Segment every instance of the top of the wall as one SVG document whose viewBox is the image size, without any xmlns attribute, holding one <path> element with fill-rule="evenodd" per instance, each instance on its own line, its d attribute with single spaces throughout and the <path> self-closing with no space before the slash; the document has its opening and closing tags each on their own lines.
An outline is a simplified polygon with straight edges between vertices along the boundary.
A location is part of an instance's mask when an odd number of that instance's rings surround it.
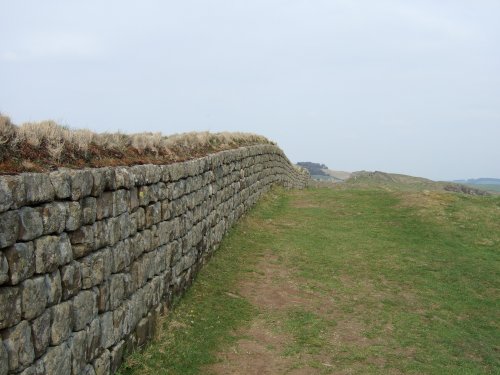
<svg viewBox="0 0 500 375">
<path fill-rule="evenodd" d="M 262 136 L 246 133 L 222 133 L 196 132 L 165 136 L 160 133 L 143 133 L 133 134 L 111 133 L 97 133 L 87 130 L 75 130 L 59 125 L 52 121 L 46 121 L 38 123 L 28 123 L 18 126 L 12 124 L 9 118 L 0 114 L 0 174 L 17 174 L 23 172 L 47 172 L 63 167 L 78 169 L 88 167 L 129 166 L 141 164 L 151 164 L 162 165 L 199 158 L 212 153 L 247 146 L 262 144 L 274 144 Z"/>
<path fill-rule="evenodd" d="M 128 189 L 138 186 L 153 184 L 160 182 L 173 182 L 211 170 L 217 174 L 223 172 L 222 165 L 238 160 L 253 156 L 265 154 L 278 154 L 287 160 L 282 150 L 277 146 L 269 144 L 242 147 L 210 154 L 204 157 L 176 163 L 160 165 L 148 164 L 129 166 L 107 167 L 77 169 L 61 168 L 52 172 L 34 173 L 23 173 L 16 175 L 8 175 L 0 176 L 0 213 L 29 205 L 36 205 L 56 199 L 77 201 L 88 196 L 98 197 L 105 191 L 112 191 L 124 188 Z M 298 173 L 304 172 L 297 170 Z"/>
</svg>

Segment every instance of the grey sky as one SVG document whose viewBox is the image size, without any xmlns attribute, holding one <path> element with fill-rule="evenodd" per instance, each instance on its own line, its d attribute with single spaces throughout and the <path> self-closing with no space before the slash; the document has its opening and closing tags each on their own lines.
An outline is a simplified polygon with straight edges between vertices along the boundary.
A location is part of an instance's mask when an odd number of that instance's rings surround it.
<svg viewBox="0 0 500 375">
<path fill-rule="evenodd" d="M 85 127 L 100 131 L 161 131 L 166 134 L 198 130 L 256 132 L 277 141 L 292 161 L 317 161 L 339 170 L 384 170 L 440 179 L 471 177 L 500 177 L 500 1 L 496 0 L 418 0 L 302 0 L 64 1 L 0 1 L 0 109 L 18 123 L 51 118 L 74 127 Z"/>
</svg>

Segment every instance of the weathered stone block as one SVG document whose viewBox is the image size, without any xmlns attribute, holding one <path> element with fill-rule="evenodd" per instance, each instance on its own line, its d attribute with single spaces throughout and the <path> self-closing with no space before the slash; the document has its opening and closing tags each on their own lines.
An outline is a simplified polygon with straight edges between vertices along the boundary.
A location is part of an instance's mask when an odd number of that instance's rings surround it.
<svg viewBox="0 0 500 375">
<path fill-rule="evenodd" d="M 84 225 L 91 224 L 92 224 L 96 221 L 97 209 L 97 199 L 93 197 L 87 197 L 82 200 L 81 206 L 82 208 L 82 221 Z"/>
<path fill-rule="evenodd" d="M 81 274 L 81 264 L 77 262 L 74 262 L 62 267 L 60 273 L 61 273 L 62 295 L 62 299 L 65 300 L 74 296 L 80 291 L 82 287 Z"/>
<path fill-rule="evenodd" d="M 95 239 L 95 231 L 96 225 L 85 225 L 87 226 L 82 226 L 76 230 L 70 233 L 69 237 L 72 247 L 73 257 L 76 259 L 80 258 L 88 254 L 95 249 L 96 244 Z"/>
<path fill-rule="evenodd" d="M 38 316 L 43 313 L 47 304 L 47 289 L 44 276 L 40 276 L 26 280 L 21 284 L 22 304 L 22 315 L 24 319 L 30 320 Z"/>
<path fill-rule="evenodd" d="M 101 195 L 105 189 L 106 179 L 106 168 L 93 168 L 90 170 L 93 178 L 93 185 L 91 193 L 92 196 L 97 197 Z"/>
<path fill-rule="evenodd" d="M 113 267 L 113 260 L 112 253 L 110 248 L 105 248 L 80 259 L 82 273 L 82 288 L 87 289 L 99 284 L 110 275 Z"/>
<path fill-rule="evenodd" d="M 42 361 L 37 361 L 32 365 L 24 370 L 18 375 L 46 375 L 45 369 L 44 365 Z"/>
<path fill-rule="evenodd" d="M 122 240 L 128 237 L 129 237 L 130 233 L 131 226 L 130 221 L 130 216 L 128 212 L 127 212 L 117 217 L 119 228 L 119 239 Z"/>
<path fill-rule="evenodd" d="M 71 231 L 73 231 L 79 228 L 82 224 L 82 213 L 81 206 L 79 202 L 67 202 L 67 213 L 66 226 L 66 230 Z"/>
<path fill-rule="evenodd" d="M 113 260 L 113 267 L 112 272 L 115 273 L 119 272 L 126 268 L 130 264 L 131 260 L 130 249 L 130 240 L 126 239 L 117 243 L 116 245 L 111 248 L 112 252 Z"/>
<path fill-rule="evenodd" d="M 131 176 L 127 167 L 116 167 L 115 169 L 114 167 L 115 175 L 115 189 L 124 188 L 128 189 L 128 188 L 132 187 L 134 182 L 133 180 L 133 176 Z"/>
<path fill-rule="evenodd" d="M 84 329 L 97 315 L 97 305 L 96 294 L 92 291 L 82 291 L 73 298 L 73 316 L 74 330 L 77 331 Z"/>
<path fill-rule="evenodd" d="M 92 365 L 88 364 L 82 369 L 81 375 L 95 375 L 95 371 Z"/>
<path fill-rule="evenodd" d="M 9 266 L 8 261 L 6 257 L 3 253 L 4 252 L 0 252 L 0 285 L 1 285 L 9 281 Z"/>
<path fill-rule="evenodd" d="M 16 324 L 20 321 L 21 317 L 21 295 L 19 287 L 4 287 L 0 289 L 0 306 L 3 308 L 0 308 L 0 329 L 8 328 Z"/>
<path fill-rule="evenodd" d="M 32 339 L 35 353 L 35 357 L 38 358 L 43 354 L 44 354 L 50 342 L 51 322 L 51 310 L 47 309 L 42 315 L 35 319 L 31 323 L 32 335 Z"/>
<path fill-rule="evenodd" d="M 93 367 L 94 365 L 95 375 L 109 375 L 110 373 L 110 354 L 108 350 L 105 350 L 94 362 Z"/>
<path fill-rule="evenodd" d="M 159 202 L 154 203 L 156 204 L 149 205 L 146 209 L 146 227 L 148 228 L 155 224 L 159 223 L 161 220 L 161 203 Z"/>
<path fill-rule="evenodd" d="M 86 356 L 87 360 L 92 360 L 97 356 L 100 351 L 101 347 L 101 333 L 100 320 L 97 316 L 90 324 L 86 331 L 87 335 L 86 352 Z"/>
<path fill-rule="evenodd" d="M 59 303 L 61 301 L 62 293 L 61 279 L 59 270 L 57 270 L 52 273 L 45 275 L 45 282 L 47 289 L 47 302 L 49 306 Z"/>
<path fill-rule="evenodd" d="M 49 173 L 49 177 L 52 185 L 54 189 L 55 195 L 58 199 L 65 199 L 71 197 L 71 183 L 69 173 L 65 170 L 60 170 Z"/>
<path fill-rule="evenodd" d="M 123 213 L 128 212 L 129 203 L 130 197 L 130 193 L 129 191 L 124 189 L 120 189 L 112 193 L 113 195 L 113 203 L 112 213 L 115 217 L 120 215 Z"/>
<path fill-rule="evenodd" d="M 53 272 L 58 266 L 66 264 L 72 260 L 72 251 L 69 239 L 66 233 L 63 233 L 59 236 L 52 236 L 50 235 L 39 238 L 35 240 L 35 258 L 36 272 L 40 273 Z"/>
<path fill-rule="evenodd" d="M 96 290 L 97 296 L 97 302 L 98 312 L 101 313 L 106 312 L 104 311 L 109 311 L 110 307 L 110 301 L 109 303 L 110 295 L 110 283 L 108 278 L 107 280 L 105 280 L 97 286 L 94 290 Z"/>
<path fill-rule="evenodd" d="M 94 237 L 95 243 L 95 249 L 99 249 L 110 244 L 108 222 L 107 220 L 101 220 L 103 221 L 98 221 L 94 224 L 95 238 Z"/>
<path fill-rule="evenodd" d="M 85 330 L 80 330 L 82 331 L 75 332 L 71 337 L 68 342 L 72 355 L 72 374 L 81 374 L 87 362 L 86 354 L 86 350 L 87 334 Z"/>
<path fill-rule="evenodd" d="M 12 371 L 21 370 L 33 363 L 35 356 L 31 338 L 31 328 L 27 321 L 21 321 L 19 324 L 11 328 L 2 331 L 2 337 L 5 348 L 8 354 L 9 370 Z"/>
<path fill-rule="evenodd" d="M 2 176 L 0 176 L 0 212 L 2 212 L 6 211 L 14 204 L 11 186 L 9 186 L 7 179 L 6 179 Z"/>
<path fill-rule="evenodd" d="M 16 241 L 18 237 L 19 231 L 19 213 L 16 209 L 16 211 L 8 211 L 0 214 L 0 248 L 2 248 L 13 245 Z"/>
<path fill-rule="evenodd" d="M 136 212 L 136 216 L 137 230 L 141 230 L 145 229 L 146 225 L 146 220 L 145 211 L 143 207 L 139 207 Z"/>
<path fill-rule="evenodd" d="M 65 203 L 59 202 L 53 202 L 45 205 L 41 207 L 41 213 L 43 224 L 43 234 L 59 233 L 63 232 L 66 226 L 67 206 Z"/>
<path fill-rule="evenodd" d="M 53 200 L 55 196 L 55 191 L 50 179 L 49 175 L 42 173 L 25 173 L 21 175 L 24 181 L 26 192 L 26 204 L 34 204 L 38 203 L 49 202 Z"/>
<path fill-rule="evenodd" d="M 71 351 L 66 342 L 61 345 L 49 348 L 46 355 L 43 356 L 41 360 L 43 361 L 47 374 L 56 375 L 66 375 L 71 374 Z"/>
<path fill-rule="evenodd" d="M 118 371 L 119 367 L 121 366 L 124 354 L 125 343 L 123 340 L 119 342 L 110 350 L 110 373 L 113 374 Z"/>
<path fill-rule="evenodd" d="M 91 171 L 87 169 L 85 170 L 71 170 L 69 173 L 71 181 L 71 198 L 74 202 L 90 195 L 92 191 L 93 185 L 93 177 Z"/>
<path fill-rule="evenodd" d="M 102 195 L 97 198 L 97 202 L 96 217 L 97 220 L 101 220 L 109 217 L 112 216 L 113 210 L 113 192 L 104 192 Z"/>
<path fill-rule="evenodd" d="M 51 345 L 59 345 L 68 338 L 71 332 L 73 324 L 72 323 L 72 301 L 67 301 L 56 305 L 51 308 L 52 313 L 51 336 Z"/>
<path fill-rule="evenodd" d="M 135 187 L 134 187 L 130 189 L 129 209 L 129 212 L 134 212 L 139 206 L 138 189 Z"/>
<path fill-rule="evenodd" d="M 2 340 L 0 340 L 0 375 L 7 375 L 9 370 L 8 353 L 4 345 L 3 344 Z"/>
<path fill-rule="evenodd" d="M 113 326 L 113 312 L 109 311 L 104 313 L 99 316 L 101 329 L 101 347 L 105 348 L 109 348 L 111 346 L 115 343 L 114 337 Z"/>
<path fill-rule="evenodd" d="M 110 303 L 110 307 L 113 311 L 115 309 L 122 303 L 125 296 L 125 281 L 126 279 L 124 274 L 115 274 L 110 277 L 110 292 L 109 297 Z"/>
</svg>

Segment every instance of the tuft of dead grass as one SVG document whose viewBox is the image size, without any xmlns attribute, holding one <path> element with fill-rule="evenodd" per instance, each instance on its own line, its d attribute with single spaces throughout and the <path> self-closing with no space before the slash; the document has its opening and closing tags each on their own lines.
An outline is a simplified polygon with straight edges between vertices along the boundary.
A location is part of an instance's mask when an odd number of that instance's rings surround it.
<svg viewBox="0 0 500 375">
<path fill-rule="evenodd" d="M 275 144 L 262 136 L 248 133 L 232 132 L 215 133 L 205 132 L 193 132 L 166 136 L 159 132 L 154 133 L 144 132 L 135 134 L 113 133 L 96 133 L 86 129 L 72 129 L 52 121 L 47 121 L 28 123 L 17 126 L 13 124 L 8 116 L 0 114 L 0 174 L 13 173 L 28 171 L 46 171 L 63 166 L 77 168 L 86 166 L 95 167 L 111 165 L 126 165 L 150 163 L 159 164 L 165 164 L 203 156 L 210 153 L 246 146 L 260 144 Z"/>
</svg>

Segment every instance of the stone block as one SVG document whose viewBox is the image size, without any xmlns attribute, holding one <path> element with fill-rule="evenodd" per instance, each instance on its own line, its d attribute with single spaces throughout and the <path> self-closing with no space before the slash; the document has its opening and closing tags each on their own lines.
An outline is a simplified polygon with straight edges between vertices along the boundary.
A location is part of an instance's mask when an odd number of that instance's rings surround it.
<svg viewBox="0 0 500 375">
<path fill-rule="evenodd" d="M 51 311 L 52 310 L 48 309 L 41 315 L 35 319 L 31 323 L 32 337 L 33 345 L 35 353 L 35 357 L 38 358 L 43 354 L 44 354 L 50 342 L 51 324 Z"/>
<path fill-rule="evenodd" d="M 73 316 L 74 330 L 77 331 L 82 330 L 96 317 L 98 312 L 97 307 L 97 302 L 96 295 L 93 291 L 87 290 L 89 291 L 84 290 L 77 295 L 73 298 Z"/>
<path fill-rule="evenodd" d="M 159 223 L 161 220 L 161 203 L 159 202 L 154 203 L 156 204 L 149 205 L 146 209 L 146 228 L 148 228 L 155 224 Z"/>
<path fill-rule="evenodd" d="M 104 192 L 102 195 L 97 198 L 97 202 L 96 217 L 97 220 L 101 220 L 112 216 L 113 210 L 113 193 L 111 192 Z"/>
<path fill-rule="evenodd" d="M 44 365 L 42 361 L 37 361 L 32 365 L 24 370 L 18 375 L 46 375 L 45 369 Z"/>
<path fill-rule="evenodd" d="M 40 173 L 23 173 L 21 175 L 24 181 L 25 188 L 26 192 L 26 204 L 34 204 L 53 201 L 55 196 L 55 190 L 51 182 L 50 178 L 48 174 Z"/>
<path fill-rule="evenodd" d="M 116 244 L 121 238 L 122 240 L 121 226 L 120 219 L 114 217 L 107 220 L 108 231 L 109 237 L 109 244 L 112 245 Z"/>
<path fill-rule="evenodd" d="M 11 328 L 5 330 L 1 332 L 4 346 L 8 354 L 9 371 L 15 371 L 22 370 L 32 364 L 35 358 L 34 350 L 31 339 L 31 328 L 27 321 L 21 321 L 19 324 Z"/>
<path fill-rule="evenodd" d="M 2 248 L 13 245 L 16 241 L 18 237 L 19 233 L 19 213 L 16 209 L 15 211 L 8 211 L 0 214 L 0 248 Z"/>
<path fill-rule="evenodd" d="M 119 238 L 120 240 L 124 240 L 125 238 L 129 237 L 130 233 L 131 226 L 130 221 L 130 216 L 128 212 L 127 212 L 117 217 L 119 228 Z"/>
<path fill-rule="evenodd" d="M 135 187 L 134 187 L 130 189 L 129 209 L 129 212 L 134 212 L 139 206 L 138 189 Z"/>
<path fill-rule="evenodd" d="M 18 238 L 24 241 L 28 241 L 41 236 L 43 233 L 43 223 L 42 219 L 41 210 L 30 207 L 24 207 L 19 210 L 19 233 Z"/>
<path fill-rule="evenodd" d="M 81 206 L 79 202 L 67 202 L 67 207 L 66 230 L 71 231 L 73 231 L 79 228 L 82 224 L 82 213 Z"/>
<path fill-rule="evenodd" d="M 93 185 L 93 177 L 91 172 L 87 169 L 83 170 L 70 170 L 69 174 L 71 181 L 71 198 L 73 201 L 77 201 L 81 199 L 90 195 L 92 191 Z"/>
<path fill-rule="evenodd" d="M 95 371 L 92 365 L 91 364 L 87 364 L 83 369 L 81 373 L 81 375 L 95 375 Z"/>
<path fill-rule="evenodd" d="M 71 351 L 72 357 L 72 374 L 81 374 L 86 365 L 87 361 L 86 354 L 86 350 L 87 334 L 85 330 L 80 330 L 82 331 L 75 332 L 71 337 L 68 342 Z"/>
<path fill-rule="evenodd" d="M 72 330 L 72 322 L 73 318 L 72 309 L 72 301 L 66 301 L 56 305 L 51 308 L 52 319 L 51 330 L 51 345 L 59 345 L 68 338 Z"/>
<path fill-rule="evenodd" d="M 93 178 L 93 186 L 91 191 L 91 195 L 95 197 L 99 196 L 103 193 L 105 189 L 106 179 L 106 168 L 93 168 L 90 170 Z"/>
<path fill-rule="evenodd" d="M 76 259 L 80 258 L 88 254 L 94 250 L 96 245 L 95 238 L 95 231 L 96 225 L 85 225 L 70 233 L 69 236 L 72 247 L 73 257 Z"/>
<path fill-rule="evenodd" d="M 62 299 L 65 300 L 74 296 L 80 291 L 82 287 L 81 270 L 81 264 L 77 262 L 74 262 L 62 267 L 60 272 L 61 276 L 62 294 Z"/>
<path fill-rule="evenodd" d="M 145 229 L 146 225 L 146 220 L 145 211 L 143 207 L 139 207 L 136 212 L 136 223 L 137 230 L 141 230 Z"/>
<path fill-rule="evenodd" d="M 97 316 L 90 324 L 86 330 L 87 337 L 86 350 L 86 355 L 87 361 L 94 359 L 98 354 L 101 350 L 101 333 L 100 320 Z"/>
<path fill-rule="evenodd" d="M 56 375 L 66 375 L 71 374 L 71 351 L 66 342 L 58 346 L 50 347 L 47 352 L 41 359 L 44 364 L 45 368 L 47 374 Z"/>
<path fill-rule="evenodd" d="M 1 339 L 0 340 L 0 375 L 7 375 L 9 370 L 8 353 Z"/>
<path fill-rule="evenodd" d="M 128 211 L 130 197 L 130 193 L 129 191 L 124 189 L 120 189 L 112 193 L 113 194 L 112 211 L 112 215 L 116 217 Z"/>
<path fill-rule="evenodd" d="M 59 236 L 54 236 L 50 235 L 38 238 L 34 241 L 35 245 L 35 265 L 37 273 L 53 272 L 59 266 L 66 264 L 72 260 L 72 251 L 69 239 L 66 233 L 63 233 Z"/>
<path fill-rule="evenodd" d="M 92 224 L 96 221 L 97 209 L 97 199 L 94 197 L 86 197 L 81 201 L 82 213 L 82 221 L 84 225 Z"/>
<path fill-rule="evenodd" d="M 110 373 L 113 374 L 117 372 L 122 363 L 124 354 L 125 343 L 122 339 L 122 341 L 118 342 L 114 347 L 110 349 Z"/>
<path fill-rule="evenodd" d="M 10 208 L 11 208 L 14 203 L 11 186 L 9 184 L 7 179 L 6 179 L 2 176 L 0 176 L 0 212 L 2 212 L 6 211 Z"/>
<path fill-rule="evenodd" d="M 98 312 L 101 313 L 106 312 L 104 311 L 109 311 L 110 307 L 110 301 L 109 303 L 110 295 L 110 283 L 109 279 L 104 281 L 95 288 L 97 295 L 97 302 Z"/>
<path fill-rule="evenodd" d="M 108 222 L 107 220 L 101 220 L 103 221 L 98 221 L 94 224 L 95 238 L 94 236 L 95 245 L 95 249 L 99 249 L 106 246 L 110 244 L 109 231 L 108 226 Z"/>
<path fill-rule="evenodd" d="M 134 178 L 130 173 L 128 168 L 126 167 L 116 167 L 114 168 L 115 174 L 115 189 L 124 188 L 128 189 L 129 188 L 133 186 L 134 182 Z"/>
<path fill-rule="evenodd" d="M 104 313 L 99 316 L 101 329 L 101 347 L 105 348 L 109 348 L 111 346 L 115 343 L 114 337 L 113 324 L 113 312 L 109 311 Z"/>
<path fill-rule="evenodd" d="M 1 285 L 9 281 L 9 266 L 7 258 L 4 254 L 4 253 L 0 251 L 0 285 Z"/>
<path fill-rule="evenodd" d="M 110 354 L 108 350 L 104 350 L 102 354 L 97 358 L 95 360 L 93 364 L 95 372 L 95 375 L 109 375 L 110 373 Z"/>
<path fill-rule="evenodd" d="M 16 324 L 20 321 L 21 317 L 22 308 L 21 307 L 21 295 L 19 287 L 2 287 L 0 290 L 0 330 L 6 328 L 10 327 Z"/>
<path fill-rule="evenodd" d="M 60 302 L 62 297 L 62 288 L 61 281 L 60 272 L 61 271 L 57 270 L 53 272 L 45 275 L 45 282 L 47 289 L 47 302 L 49 306 L 56 304 Z"/>
<path fill-rule="evenodd" d="M 110 289 L 109 298 L 111 311 L 112 310 L 116 309 L 123 301 L 125 297 L 125 281 L 126 279 L 124 274 L 115 274 L 110 277 Z"/>
<path fill-rule="evenodd" d="M 24 281 L 21 285 L 22 305 L 22 315 L 23 319 L 30 320 L 38 316 L 43 313 L 47 304 L 47 289 L 44 276 L 41 276 L 33 278 Z"/>
<path fill-rule="evenodd" d="M 52 185 L 54 189 L 55 195 L 58 199 L 65 199 L 71 197 L 71 184 L 70 177 L 67 170 L 60 170 L 49 173 L 49 177 Z"/>
<path fill-rule="evenodd" d="M 81 266 L 82 284 L 83 289 L 87 289 L 99 284 L 110 275 L 113 267 L 113 260 L 112 253 L 110 248 L 105 248 L 80 259 Z"/>
<path fill-rule="evenodd" d="M 113 259 L 113 267 L 112 272 L 115 273 L 119 272 L 128 267 L 131 261 L 130 248 L 130 240 L 126 239 L 117 243 L 116 245 L 111 248 Z"/>
<path fill-rule="evenodd" d="M 65 229 L 66 225 L 67 209 L 67 205 L 62 202 L 53 202 L 45 205 L 41 207 L 40 212 L 42 217 L 43 225 L 43 234 L 62 233 Z"/>
</svg>

